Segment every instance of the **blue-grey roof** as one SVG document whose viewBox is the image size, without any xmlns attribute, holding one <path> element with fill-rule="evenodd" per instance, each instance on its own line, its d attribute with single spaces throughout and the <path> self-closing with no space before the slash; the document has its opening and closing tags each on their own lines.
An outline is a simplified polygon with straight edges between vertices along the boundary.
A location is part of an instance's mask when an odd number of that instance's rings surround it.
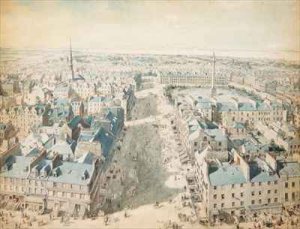
<svg viewBox="0 0 300 229">
<path fill-rule="evenodd" d="M 229 185 L 234 184 L 238 184 L 245 183 L 246 181 L 246 179 L 243 173 L 238 165 L 226 163 L 222 163 L 222 165 L 217 167 L 217 169 L 211 173 L 209 174 L 209 178 L 211 185 L 216 186 Z"/>
<path fill-rule="evenodd" d="M 255 105 L 254 107 L 252 103 L 248 103 L 242 102 L 244 103 L 239 103 L 238 105 L 238 109 L 241 111 L 252 111 L 256 110 L 256 109 Z"/>
<path fill-rule="evenodd" d="M 257 102 L 256 104 L 257 110 L 262 111 L 269 111 L 270 109 L 270 107 L 267 103 L 263 102 Z"/>
<path fill-rule="evenodd" d="M 31 172 L 38 172 L 37 178 L 50 181 L 74 184 L 85 185 L 89 183 L 91 178 L 94 171 L 94 167 L 88 158 L 80 163 L 75 162 L 59 161 L 56 167 L 51 171 L 52 165 L 52 160 L 46 159 L 46 158 L 41 160 L 32 168 Z M 33 178 L 36 176 L 29 172 L 30 165 L 34 157 L 16 156 L 11 156 L 7 158 L 0 174 L 0 176 L 4 177 L 19 178 L 27 178 L 28 176 Z M 43 177 L 41 172 L 47 171 L 47 176 Z M 54 176 L 56 172 L 59 176 Z M 85 179 L 81 179 L 85 176 Z"/>
<path fill-rule="evenodd" d="M 29 167 L 30 163 L 31 163 L 32 157 L 18 156 L 11 156 L 7 158 L 4 166 L 7 167 L 8 167 L 8 169 L 2 170 L 0 174 L 0 176 L 16 178 L 26 178 L 28 174 L 28 171 L 26 171 L 26 167 L 30 168 Z"/>
<path fill-rule="evenodd" d="M 197 99 L 197 101 L 196 108 L 203 109 L 211 109 L 212 101 L 211 103 L 210 99 L 201 97 L 199 96 Z"/>
<path fill-rule="evenodd" d="M 31 149 L 27 155 L 26 153 L 26 157 L 34 157 L 39 155 L 40 154 L 40 150 L 36 147 L 35 147 Z"/>
<path fill-rule="evenodd" d="M 281 164 L 282 167 L 279 172 L 280 175 L 288 175 L 290 177 L 300 177 L 300 164 L 297 162 L 285 162 Z"/>
<path fill-rule="evenodd" d="M 94 132 L 90 132 L 86 133 L 88 132 L 82 132 L 84 133 L 80 133 L 78 140 L 78 142 L 87 142 L 93 139 L 95 135 Z"/>
<path fill-rule="evenodd" d="M 217 129 L 218 127 L 215 123 L 207 121 L 201 120 L 203 121 L 199 121 L 199 124 L 202 129 Z"/>
<path fill-rule="evenodd" d="M 63 160 L 72 159 L 74 158 L 73 149 L 72 151 L 71 145 L 66 142 L 62 142 L 57 144 L 56 144 L 50 148 L 50 150 L 52 153 L 52 154 L 56 153 L 63 156 Z"/>
<path fill-rule="evenodd" d="M 276 172 L 271 169 L 266 162 L 258 158 L 255 158 L 255 160 L 249 163 L 250 169 L 250 181 L 253 182 L 262 182 L 275 181 L 279 179 L 279 178 Z"/>
<path fill-rule="evenodd" d="M 198 109 L 211 109 L 211 103 L 209 102 L 199 102 L 201 103 L 197 103 L 195 107 Z"/>
<path fill-rule="evenodd" d="M 93 162 L 94 157 L 95 157 L 93 153 L 89 152 L 86 153 L 81 156 L 81 157 L 76 160 L 78 163 L 92 164 Z"/>
<path fill-rule="evenodd" d="M 39 161 L 37 165 L 35 165 L 33 169 L 38 171 L 39 172 L 43 172 L 41 171 L 47 170 L 47 172 L 50 172 L 51 168 L 52 161 L 47 159 L 42 159 L 44 160 Z"/>
<path fill-rule="evenodd" d="M 73 184 L 86 185 L 90 182 L 90 179 L 93 173 L 93 165 L 89 164 L 81 163 L 68 162 L 64 162 L 52 171 L 52 175 L 48 177 L 49 181 L 65 183 Z M 89 175 L 86 179 L 82 179 L 82 175 L 83 176 L 86 170 Z M 59 170 L 58 176 L 54 176 L 54 174 L 55 170 Z"/>
<path fill-rule="evenodd" d="M 192 119 L 188 121 L 188 124 L 190 133 L 191 133 L 197 130 L 197 128 L 198 130 L 200 126 L 197 120 L 196 119 Z"/>
<path fill-rule="evenodd" d="M 69 104 L 69 103 L 68 99 L 62 98 L 57 98 L 54 102 L 55 106 L 68 106 Z"/>
<path fill-rule="evenodd" d="M 229 111 L 233 111 L 237 110 L 237 108 L 234 103 L 230 102 L 225 102 L 219 103 L 218 101 L 217 106 L 217 110 L 220 112 Z"/>
<path fill-rule="evenodd" d="M 214 136 L 214 139 L 219 142 L 227 141 L 226 133 L 225 135 L 221 129 L 205 129 L 204 132 L 208 135 L 212 137 Z"/>
<path fill-rule="evenodd" d="M 76 128 L 81 121 L 83 119 L 79 116 L 75 116 L 68 124 L 68 126 L 72 129 Z"/>
</svg>

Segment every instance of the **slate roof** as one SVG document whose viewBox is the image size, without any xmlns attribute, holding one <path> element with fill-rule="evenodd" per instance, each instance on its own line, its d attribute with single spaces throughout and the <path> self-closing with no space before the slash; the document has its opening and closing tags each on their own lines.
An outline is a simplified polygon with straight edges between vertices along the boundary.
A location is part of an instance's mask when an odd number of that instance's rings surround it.
<svg viewBox="0 0 300 229">
<path fill-rule="evenodd" d="M 246 181 L 246 179 L 243 173 L 238 165 L 226 163 L 222 163 L 221 165 L 216 167 L 214 171 L 209 174 L 209 178 L 211 185 L 216 186 L 229 185 L 234 184 L 238 184 L 245 183 Z"/>
<path fill-rule="evenodd" d="M 66 142 L 60 142 L 62 143 L 55 144 L 55 145 L 51 147 L 49 151 L 53 153 L 58 153 L 58 154 L 63 156 L 63 160 L 70 159 L 68 158 L 72 159 L 74 158 L 73 149 L 72 151 L 71 145 Z"/>
<path fill-rule="evenodd" d="M 72 129 L 73 129 L 77 128 L 79 123 L 81 122 L 82 118 L 79 116 L 75 116 L 68 124 L 68 126 Z"/>
<path fill-rule="evenodd" d="M 11 156 L 6 159 L 4 167 L 9 168 L 4 170 L 2 169 L 0 176 L 4 177 L 21 178 L 26 178 L 28 174 L 28 171 L 26 171 L 26 167 L 30 168 L 29 167 L 30 163 L 31 163 L 32 157 L 18 156 Z"/>
<path fill-rule="evenodd" d="M 57 166 L 51 171 L 52 161 L 48 159 L 43 159 L 36 165 L 32 168 L 31 172 L 38 171 L 38 179 L 64 183 L 83 185 L 87 185 L 90 181 L 91 178 L 94 171 L 94 165 L 87 158 L 80 163 L 74 162 L 60 161 Z M 29 174 L 28 168 L 30 167 L 30 164 L 34 157 L 20 156 L 11 156 L 7 158 L 0 174 L 1 177 L 22 178 L 33 177 L 32 173 Z M 47 177 L 42 177 L 42 171 L 47 171 Z M 85 176 L 85 179 L 81 179 Z"/>
<path fill-rule="evenodd" d="M 205 129 L 204 132 L 208 135 L 212 137 L 214 136 L 214 139 L 219 142 L 223 141 L 227 141 L 226 133 L 225 135 L 221 129 Z"/>
<path fill-rule="evenodd" d="M 255 160 L 249 163 L 250 171 L 250 181 L 253 182 L 262 182 L 275 181 L 279 179 L 279 177 L 276 172 L 271 169 L 266 162 L 258 158 L 255 158 Z"/>
<path fill-rule="evenodd" d="M 285 163 L 280 163 L 280 167 L 279 174 L 282 175 L 288 175 L 290 177 L 300 177 L 300 164 L 297 162 L 283 162 Z"/>
</svg>

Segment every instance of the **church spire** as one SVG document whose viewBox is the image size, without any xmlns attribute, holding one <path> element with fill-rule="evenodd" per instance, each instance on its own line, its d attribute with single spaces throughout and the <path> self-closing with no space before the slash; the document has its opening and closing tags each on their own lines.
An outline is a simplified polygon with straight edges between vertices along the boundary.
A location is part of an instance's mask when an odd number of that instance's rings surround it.
<svg viewBox="0 0 300 229">
<path fill-rule="evenodd" d="M 72 50 L 71 37 L 70 40 L 70 67 L 72 76 L 72 80 L 74 80 L 74 72 L 73 63 Z"/>
</svg>

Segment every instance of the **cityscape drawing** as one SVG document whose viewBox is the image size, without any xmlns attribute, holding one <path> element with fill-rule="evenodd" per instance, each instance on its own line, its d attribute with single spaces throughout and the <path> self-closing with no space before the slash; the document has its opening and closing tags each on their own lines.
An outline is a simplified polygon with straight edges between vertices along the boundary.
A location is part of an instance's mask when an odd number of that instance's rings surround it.
<svg viewBox="0 0 300 229">
<path fill-rule="evenodd" d="M 247 1 L 213 0 L 194 1 L 178 0 L 79 1 L 75 0 L 0 0 L 0 228 L 162 228 L 166 229 L 193 228 L 300 228 L 300 0 L 251 0 Z"/>
</svg>

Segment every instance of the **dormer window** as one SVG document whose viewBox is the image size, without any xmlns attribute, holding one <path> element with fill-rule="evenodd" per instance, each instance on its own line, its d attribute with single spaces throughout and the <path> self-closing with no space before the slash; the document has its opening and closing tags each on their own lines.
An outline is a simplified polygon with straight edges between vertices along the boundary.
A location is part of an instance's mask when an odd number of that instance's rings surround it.
<svg viewBox="0 0 300 229">
<path fill-rule="evenodd" d="M 89 174 L 87 170 L 85 170 L 81 178 L 83 180 L 85 180 L 89 178 Z"/>
<path fill-rule="evenodd" d="M 54 177 L 58 177 L 61 173 L 61 172 L 60 168 L 56 168 L 58 169 L 54 170 L 53 175 Z"/>
</svg>

